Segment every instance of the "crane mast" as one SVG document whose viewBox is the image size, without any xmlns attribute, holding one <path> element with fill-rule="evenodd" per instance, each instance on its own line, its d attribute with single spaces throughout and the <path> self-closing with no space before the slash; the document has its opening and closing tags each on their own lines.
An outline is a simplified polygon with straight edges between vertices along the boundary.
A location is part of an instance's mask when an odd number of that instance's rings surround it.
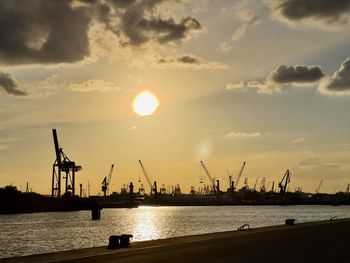
<svg viewBox="0 0 350 263">
<path fill-rule="evenodd" d="M 282 179 L 280 183 L 279 181 L 278 187 L 280 188 L 280 193 L 283 194 L 286 192 L 287 186 L 290 181 L 290 178 L 291 174 L 289 170 L 287 170 Z"/>
<path fill-rule="evenodd" d="M 245 169 L 246 162 L 244 161 L 242 165 L 241 169 L 239 173 L 235 184 L 235 188 L 238 188 L 238 184 L 243 173 L 244 167 Z"/>
<path fill-rule="evenodd" d="M 104 194 L 105 197 L 109 188 L 109 184 L 110 184 L 113 172 L 114 166 L 114 164 L 112 164 L 111 167 L 108 177 L 107 176 L 105 177 L 104 178 L 102 182 L 102 191 Z"/>
<path fill-rule="evenodd" d="M 139 160 L 139 163 L 142 171 L 151 190 L 151 195 L 154 192 L 155 188 L 152 184 L 147 171 L 144 166 L 141 160 Z"/>
<path fill-rule="evenodd" d="M 217 194 L 216 185 L 215 186 L 215 181 L 211 176 L 207 168 L 203 162 L 204 161 L 200 161 L 201 165 L 203 168 L 205 172 L 212 184 L 213 189 L 215 194 Z"/>
</svg>

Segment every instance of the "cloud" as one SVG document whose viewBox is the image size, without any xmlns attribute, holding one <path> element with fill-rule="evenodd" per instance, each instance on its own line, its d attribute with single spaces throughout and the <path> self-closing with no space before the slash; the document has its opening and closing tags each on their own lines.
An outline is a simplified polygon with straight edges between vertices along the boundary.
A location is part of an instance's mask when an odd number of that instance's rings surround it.
<svg viewBox="0 0 350 263">
<path fill-rule="evenodd" d="M 249 29 L 253 26 L 255 26 L 260 23 L 260 21 L 256 12 L 248 8 L 240 6 L 238 6 L 236 10 L 235 17 L 244 22 L 239 26 L 236 29 L 228 40 L 220 42 L 217 48 L 220 52 L 224 53 L 229 52 L 232 48 L 232 43 L 238 41 L 245 36 Z M 227 12 L 225 11 L 220 11 L 223 12 Z M 221 9 L 224 10 L 226 9 Z"/>
<path fill-rule="evenodd" d="M 275 82 L 276 83 L 282 84 L 287 83 L 312 83 L 320 80 L 324 75 L 320 67 L 316 66 L 307 66 L 303 65 L 293 66 L 280 65 L 275 71 L 271 72 L 270 76 L 268 78 Z"/>
<path fill-rule="evenodd" d="M 91 55 L 92 33 L 97 33 L 90 29 L 97 24 L 101 24 L 102 31 L 112 32 L 121 45 L 119 47 L 130 45 L 138 47 L 147 43 L 156 43 L 161 45 L 168 43 L 178 43 L 189 38 L 191 32 L 201 30 L 202 26 L 195 18 L 187 16 L 177 19 L 173 17 L 164 17 L 161 8 L 168 1 L 156 0 L 119 0 L 109 1 L 97 0 L 93 1 L 64 0 L 60 1 L 54 0 L 34 0 L 30 1 L 9 0 L 0 2 L 0 63 L 16 65 L 21 64 L 36 64 L 71 63 L 83 60 Z"/>
<path fill-rule="evenodd" d="M 229 90 L 244 89 L 246 86 L 246 84 L 242 81 L 238 83 L 227 83 L 226 85 L 226 89 Z"/>
<path fill-rule="evenodd" d="M 9 138 L 7 139 L 0 139 L 0 151 L 3 150 L 8 149 L 10 148 L 10 144 L 15 141 L 16 141 L 20 140 L 16 138 Z"/>
<path fill-rule="evenodd" d="M 60 92 L 66 91 L 81 92 L 91 92 L 95 91 L 102 92 L 109 92 L 115 90 L 119 90 L 118 86 L 110 82 L 106 81 L 102 79 L 91 79 L 80 82 L 75 82 L 65 81 L 61 79 L 56 75 L 51 75 L 46 78 L 40 81 L 36 82 L 32 84 L 23 85 L 23 88 L 26 92 L 29 97 L 49 97 L 54 95 Z"/>
<path fill-rule="evenodd" d="M 0 72 L 0 88 L 2 88 L 6 93 L 17 96 L 23 96 L 27 94 L 25 92 L 18 89 L 18 82 L 10 75 L 6 73 Z"/>
<path fill-rule="evenodd" d="M 278 92 L 282 90 L 285 84 L 302 85 L 312 84 L 321 80 L 324 76 L 324 74 L 319 66 L 312 66 L 300 65 L 294 66 L 280 65 L 266 77 L 266 80 L 262 81 L 252 81 L 245 83 L 241 81 L 240 83 L 230 83 L 226 84 L 226 89 L 245 89 L 252 88 L 257 90 L 258 92 L 272 94 L 270 93 Z"/>
<path fill-rule="evenodd" d="M 69 87 L 72 91 L 81 92 L 88 92 L 95 91 L 104 92 L 108 92 L 114 90 L 119 90 L 119 88 L 111 83 L 112 82 L 108 82 L 101 79 L 89 79 L 91 80 L 84 81 L 80 83 L 73 83 L 69 85 Z"/>
<path fill-rule="evenodd" d="M 223 41 L 221 42 L 220 42 L 217 48 L 217 50 L 223 53 L 227 53 L 228 52 L 232 49 L 232 45 L 230 45 L 228 41 Z"/>
<path fill-rule="evenodd" d="M 273 13 L 279 20 L 287 23 L 292 25 L 297 24 L 301 24 L 313 26 L 325 26 L 332 27 L 346 24 L 349 22 L 350 4 L 350 0 L 338 0 L 334 1 L 330 0 L 273 0 L 269 1 L 269 6 Z"/>
<path fill-rule="evenodd" d="M 302 143 L 306 141 L 305 137 L 302 137 L 295 139 L 290 142 L 292 144 L 297 144 Z"/>
<path fill-rule="evenodd" d="M 244 132 L 231 132 L 223 136 L 225 138 L 231 138 L 235 139 L 246 138 L 257 138 L 262 136 L 263 135 L 259 132 L 248 133 Z"/>
<path fill-rule="evenodd" d="M 170 42 L 179 42 L 188 38 L 191 31 L 198 31 L 202 29 L 200 22 L 191 16 L 186 16 L 177 21 L 172 17 L 163 18 L 160 13 L 161 4 L 162 4 L 168 1 L 156 0 L 145 0 L 143 1 L 122 1 L 98 2 L 98 6 L 100 11 L 99 21 L 106 24 L 106 28 L 118 34 L 123 45 L 131 45 L 138 46 L 153 41 L 162 44 Z"/>
<path fill-rule="evenodd" d="M 245 8 L 241 8 L 236 12 L 237 17 L 244 21 L 244 23 L 239 26 L 235 31 L 231 37 L 232 41 L 236 42 L 237 41 L 241 39 L 247 32 L 250 27 L 256 25 L 260 22 L 257 15 L 253 10 Z"/>
<path fill-rule="evenodd" d="M 183 68 L 204 69 L 211 69 L 209 70 L 224 69 L 228 67 L 226 66 L 228 65 L 217 62 L 211 61 L 207 61 L 202 58 L 196 56 L 191 54 L 185 54 L 181 55 L 169 56 L 163 57 L 159 57 L 157 61 L 159 65 L 176 67 L 179 68 Z"/>
<path fill-rule="evenodd" d="M 341 65 L 339 69 L 337 71 L 336 70 L 332 76 L 325 79 L 320 83 L 319 88 L 321 92 L 328 93 L 333 93 L 333 94 L 337 93 L 341 94 L 350 92 L 350 58 L 347 58 Z"/>
<path fill-rule="evenodd" d="M 6 1 L 0 1 L 0 59 L 2 63 L 13 64 L 48 63 L 73 62 L 81 60 L 89 54 L 89 44 L 87 32 L 89 23 L 91 18 L 91 11 L 84 7 L 72 7 L 72 1 L 36 0 L 25 2 L 18 0 L 10 0 Z"/>
<path fill-rule="evenodd" d="M 299 163 L 299 167 L 303 168 L 312 167 L 316 167 L 321 165 L 321 163 L 319 159 L 313 158 L 309 158 L 307 159 L 301 160 Z"/>
</svg>

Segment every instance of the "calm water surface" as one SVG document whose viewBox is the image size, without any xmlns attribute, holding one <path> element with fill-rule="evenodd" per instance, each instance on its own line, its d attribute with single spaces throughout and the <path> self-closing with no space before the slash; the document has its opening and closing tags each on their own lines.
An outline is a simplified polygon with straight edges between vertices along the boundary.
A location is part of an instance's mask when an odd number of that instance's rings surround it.
<svg viewBox="0 0 350 263">
<path fill-rule="evenodd" d="M 141 207 L 134 209 L 102 209 L 101 220 L 92 221 L 90 211 L 65 212 L 59 212 L 9 215 L 0 215 L 0 257 L 20 256 L 34 254 L 107 245 L 109 236 L 113 234 L 120 234 L 129 233 L 134 235 L 133 241 L 138 241 L 189 235 L 235 230 L 242 224 L 247 223 L 252 227 L 257 227 L 283 224 L 286 218 L 294 218 L 299 222 L 327 220 L 334 216 L 341 218 L 350 218 L 350 206 L 224 206 L 216 207 Z"/>
</svg>

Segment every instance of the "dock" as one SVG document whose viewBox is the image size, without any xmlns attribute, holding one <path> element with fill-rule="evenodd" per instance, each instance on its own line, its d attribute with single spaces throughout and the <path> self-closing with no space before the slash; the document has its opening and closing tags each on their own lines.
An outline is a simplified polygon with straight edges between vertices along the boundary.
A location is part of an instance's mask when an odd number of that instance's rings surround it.
<svg viewBox="0 0 350 263">
<path fill-rule="evenodd" d="M 275 226 L 249 229 L 244 231 L 233 231 L 173 238 L 139 242 L 133 242 L 130 247 L 113 250 L 109 250 L 104 247 L 100 247 L 29 256 L 0 259 L 0 262 L 18 263 L 55 262 L 121 262 L 125 263 L 138 262 L 165 262 L 169 263 L 176 262 L 211 262 L 215 263 L 226 262 L 281 262 L 285 263 L 292 262 L 350 262 L 349 249 L 350 219 L 337 219 L 318 222 Z"/>
</svg>

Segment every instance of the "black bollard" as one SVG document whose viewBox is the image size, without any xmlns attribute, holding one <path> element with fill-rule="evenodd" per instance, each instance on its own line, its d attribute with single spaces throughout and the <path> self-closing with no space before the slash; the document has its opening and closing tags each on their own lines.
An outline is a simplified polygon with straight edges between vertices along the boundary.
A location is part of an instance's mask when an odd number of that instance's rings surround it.
<svg viewBox="0 0 350 263">
<path fill-rule="evenodd" d="M 113 235 L 109 237 L 109 243 L 107 247 L 107 249 L 116 249 L 120 247 L 120 236 L 114 235 Z"/>
<path fill-rule="evenodd" d="M 134 237 L 133 236 L 133 235 L 128 234 L 124 234 L 120 236 L 120 246 L 123 247 L 128 247 L 130 244 L 130 238 Z"/>
<path fill-rule="evenodd" d="M 286 219 L 285 222 L 286 225 L 294 225 L 295 223 L 295 219 Z"/>
</svg>

